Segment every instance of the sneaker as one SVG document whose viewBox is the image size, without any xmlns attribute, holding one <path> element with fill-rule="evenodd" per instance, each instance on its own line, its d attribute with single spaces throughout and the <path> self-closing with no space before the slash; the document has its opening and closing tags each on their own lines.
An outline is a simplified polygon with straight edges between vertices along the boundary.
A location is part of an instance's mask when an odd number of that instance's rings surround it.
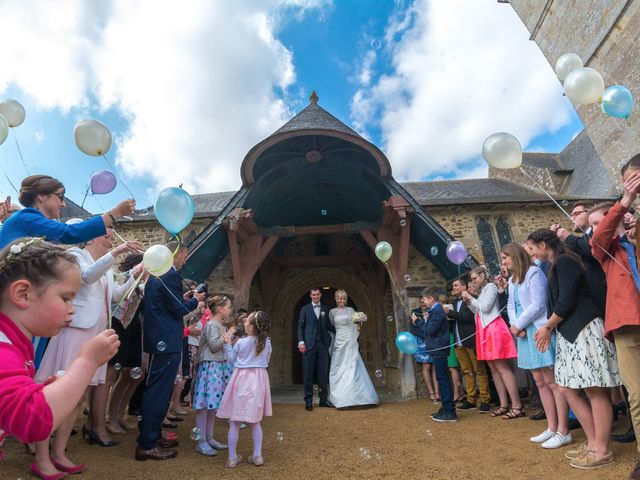
<svg viewBox="0 0 640 480">
<path fill-rule="evenodd" d="M 215 456 L 219 453 L 214 449 L 209 445 L 209 444 L 205 442 L 206 443 L 201 443 L 196 446 L 195 450 L 199 453 L 205 456 Z"/>
<path fill-rule="evenodd" d="M 558 432 L 554 434 L 554 436 L 549 439 L 541 444 L 542 448 L 549 449 L 554 449 L 562 447 L 573 443 L 573 438 L 571 432 L 565 435 Z"/>
<path fill-rule="evenodd" d="M 459 404 L 456 408 L 456 409 L 460 411 L 469 410 L 475 410 L 476 408 L 476 406 L 475 405 L 470 403 L 465 400 Z"/>
<path fill-rule="evenodd" d="M 459 420 L 458 419 L 455 413 L 450 413 L 442 411 L 435 414 L 431 415 L 432 420 L 439 422 L 456 422 Z"/>
<path fill-rule="evenodd" d="M 610 452 L 606 455 L 600 458 L 597 458 L 595 452 L 591 451 L 587 451 L 585 454 L 571 461 L 570 466 L 575 468 L 586 469 L 593 469 L 608 465 L 614 463 L 614 457 L 612 452 Z"/>
<path fill-rule="evenodd" d="M 571 449 L 565 452 L 565 458 L 567 458 L 571 460 L 578 458 L 586 453 L 587 449 L 587 441 L 583 441 L 577 448 Z"/>
<path fill-rule="evenodd" d="M 490 405 L 487 403 L 481 403 L 479 407 L 478 408 L 478 413 L 481 414 L 485 414 L 490 412 Z"/>
<path fill-rule="evenodd" d="M 546 429 L 545 431 L 538 435 L 530 438 L 530 441 L 534 443 L 543 443 L 552 438 L 555 434 L 556 433 L 549 429 Z"/>
</svg>

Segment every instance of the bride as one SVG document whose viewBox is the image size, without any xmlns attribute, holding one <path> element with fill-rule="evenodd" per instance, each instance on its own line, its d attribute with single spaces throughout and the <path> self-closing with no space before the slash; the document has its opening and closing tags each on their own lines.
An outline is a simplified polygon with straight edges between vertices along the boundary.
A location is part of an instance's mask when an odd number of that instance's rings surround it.
<svg viewBox="0 0 640 480">
<path fill-rule="evenodd" d="M 337 290 L 335 296 L 337 307 L 329 311 L 329 319 L 335 327 L 336 332 L 332 350 L 330 373 L 330 402 L 337 408 L 364 405 L 377 405 L 379 400 L 358 349 L 359 326 L 353 320 L 355 312 L 351 307 L 346 306 L 348 298 L 346 290 Z"/>
</svg>

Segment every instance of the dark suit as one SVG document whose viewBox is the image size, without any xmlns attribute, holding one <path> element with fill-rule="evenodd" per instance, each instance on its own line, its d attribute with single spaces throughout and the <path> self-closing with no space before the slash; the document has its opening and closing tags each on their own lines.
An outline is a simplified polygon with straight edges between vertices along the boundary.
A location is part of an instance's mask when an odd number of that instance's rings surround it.
<svg viewBox="0 0 640 480">
<path fill-rule="evenodd" d="M 607 286 L 605 274 L 599 262 L 593 257 L 592 250 L 590 243 L 590 235 L 585 235 L 581 237 L 573 235 L 568 235 L 564 241 L 566 246 L 575 253 L 580 256 L 585 270 L 588 285 L 592 300 L 598 311 L 598 316 L 604 319 L 606 308 L 606 298 Z M 600 248 L 594 245 L 593 248 Z"/>
<path fill-rule="evenodd" d="M 161 424 L 167 412 L 180 362 L 182 349 L 183 316 L 197 307 L 198 301 L 194 297 L 188 301 L 183 301 L 182 279 L 176 269 L 172 268 L 159 279 L 151 276 L 146 283 L 143 304 L 144 312 L 143 333 L 143 343 L 144 351 L 150 354 L 150 361 L 146 387 L 142 398 L 141 413 L 142 419 L 139 423 L 139 432 L 138 443 L 143 450 L 154 449 L 161 435 Z"/>
<path fill-rule="evenodd" d="M 304 342 L 307 351 L 303 354 L 304 399 L 307 406 L 313 402 L 313 380 L 315 372 L 318 382 L 320 402 L 326 402 L 328 394 L 329 359 L 329 349 L 331 342 L 330 331 L 335 333 L 335 328 L 329 320 L 329 308 L 321 303 L 319 317 L 315 313 L 312 303 L 302 307 L 299 316 L 297 329 L 298 342 Z"/>
</svg>

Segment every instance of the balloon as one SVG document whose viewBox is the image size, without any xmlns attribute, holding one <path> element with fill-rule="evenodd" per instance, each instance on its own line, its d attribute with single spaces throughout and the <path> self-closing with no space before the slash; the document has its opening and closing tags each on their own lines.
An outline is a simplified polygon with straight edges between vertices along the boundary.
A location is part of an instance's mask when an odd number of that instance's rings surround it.
<svg viewBox="0 0 640 480">
<path fill-rule="evenodd" d="M 517 138 L 509 133 L 504 132 L 500 132 L 490 135 L 484 142 L 482 152 L 484 159 L 490 166 L 501 169 L 517 168 L 522 164 L 522 148 Z"/>
<path fill-rule="evenodd" d="M 573 69 L 566 77 L 564 83 L 564 89 L 567 96 L 574 105 L 583 105 L 600 102 L 602 96 L 604 91 L 604 81 L 599 72 L 592 68 L 586 67 Z"/>
<path fill-rule="evenodd" d="M 91 177 L 90 184 L 92 193 L 97 194 L 105 194 L 109 193 L 114 190 L 117 183 L 115 175 L 111 172 L 106 170 L 99 170 L 101 171 L 94 172 Z"/>
<path fill-rule="evenodd" d="M 1 114 L 0 115 L 0 145 L 5 141 L 8 135 L 9 129 L 9 124 L 5 116 Z"/>
<path fill-rule="evenodd" d="M 583 63 L 581 58 L 577 55 L 573 53 L 566 53 L 558 58 L 555 67 L 555 71 L 558 77 L 562 81 L 564 81 L 569 73 L 575 69 L 583 67 Z"/>
<path fill-rule="evenodd" d="M 10 127 L 16 127 L 22 124 L 25 118 L 25 109 L 18 101 L 10 99 L 0 101 L 0 114 L 4 115 Z"/>
<path fill-rule="evenodd" d="M 467 251 L 465 247 L 462 242 L 457 241 L 453 241 L 448 244 L 446 251 L 446 255 L 449 260 L 453 263 L 457 265 L 461 265 L 465 260 L 467 256 Z"/>
<path fill-rule="evenodd" d="M 392 254 L 392 247 L 387 241 L 382 241 L 376 244 L 375 250 L 375 254 L 378 259 L 383 262 L 387 261 L 391 258 Z"/>
<path fill-rule="evenodd" d="M 632 93 L 625 86 L 615 85 L 606 89 L 602 97 L 602 110 L 608 115 L 619 118 L 628 118 L 634 106 L 634 101 Z"/>
<path fill-rule="evenodd" d="M 417 342 L 415 336 L 410 333 L 405 331 L 402 331 L 397 334 L 395 342 L 396 342 L 396 345 L 401 352 L 405 354 L 411 355 L 416 353 L 418 348 Z"/>
<path fill-rule="evenodd" d="M 88 119 L 80 122 L 75 126 L 73 136 L 77 147 L 85 154 L 93 156 L 98 156 L 106 154 L 110 148 L 112 141 L 111 133 L 105 125 L 96 120 Z"/>
<path fill-rule="evenodd" d="M 68 225 L 74 225 L 80 223 L 82 223 L 84 220 L 80 218 L 71 218 L 64 222 Z"/>
<path fill-rule="evenodd" d="M 173 254 L 165 245 L 155 245 L 148 248 L 143 255 L 143 265 L 146 271 L 147 271 L 152 275 L 158 277 L 169 271 L 173 263 Z"/>
<path fill-rule="evenodd" d="M 160 192 L 156 200 L 154 207 L 154 212 L 157 219 L 166 230 L 173 235 L 177 235 L 181 231 L 188 226 L 193 218 L 195 210 L 195 205 L 191 196 L 184 190 L 178 187 L 169 187 Z"/>
</svg>

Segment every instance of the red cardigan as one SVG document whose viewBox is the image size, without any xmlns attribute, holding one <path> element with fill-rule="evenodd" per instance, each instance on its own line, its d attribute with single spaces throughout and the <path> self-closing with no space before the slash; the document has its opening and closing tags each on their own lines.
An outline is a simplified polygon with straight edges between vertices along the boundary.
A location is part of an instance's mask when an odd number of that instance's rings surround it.
<svg viewBox="0 0 640 480">
<path fill-rule="evenodd" d="M 607 287 L 605 323 L 605 333 L 611 340 L 612 332 L 624 326 L 631 325 L 640 325 L 640 297 L 633 278 L 627 272 L 631 271 L 626 252 L 623 247 L 619 245 L 619 239 L 615 235 L 616 230 L 628 210 L 617 202 L 608 212 L 599 223 L 593 235 L 591 242 L 593 255 L 601 264 L 606 276 Z M 618 261 L 613 261 L 602 249 L 603 248 Z"/>
<path fill-rule="evenodd" d="M 29 443 L 44 440 L 50 435 L 53 424 L 53 414 L 45 399 L 43 392 L 44 385 L 37 384 L 34 380 L 35 370 L 33 365 L 34 355 L 33 346 L 31 342 L 8 317 L 0 312 L 0 428 L 7 435 L 14 436 L 22 442 Z M 8 339 L 9 343 L 4 339 L 2 333 Z"/>
</svg>

